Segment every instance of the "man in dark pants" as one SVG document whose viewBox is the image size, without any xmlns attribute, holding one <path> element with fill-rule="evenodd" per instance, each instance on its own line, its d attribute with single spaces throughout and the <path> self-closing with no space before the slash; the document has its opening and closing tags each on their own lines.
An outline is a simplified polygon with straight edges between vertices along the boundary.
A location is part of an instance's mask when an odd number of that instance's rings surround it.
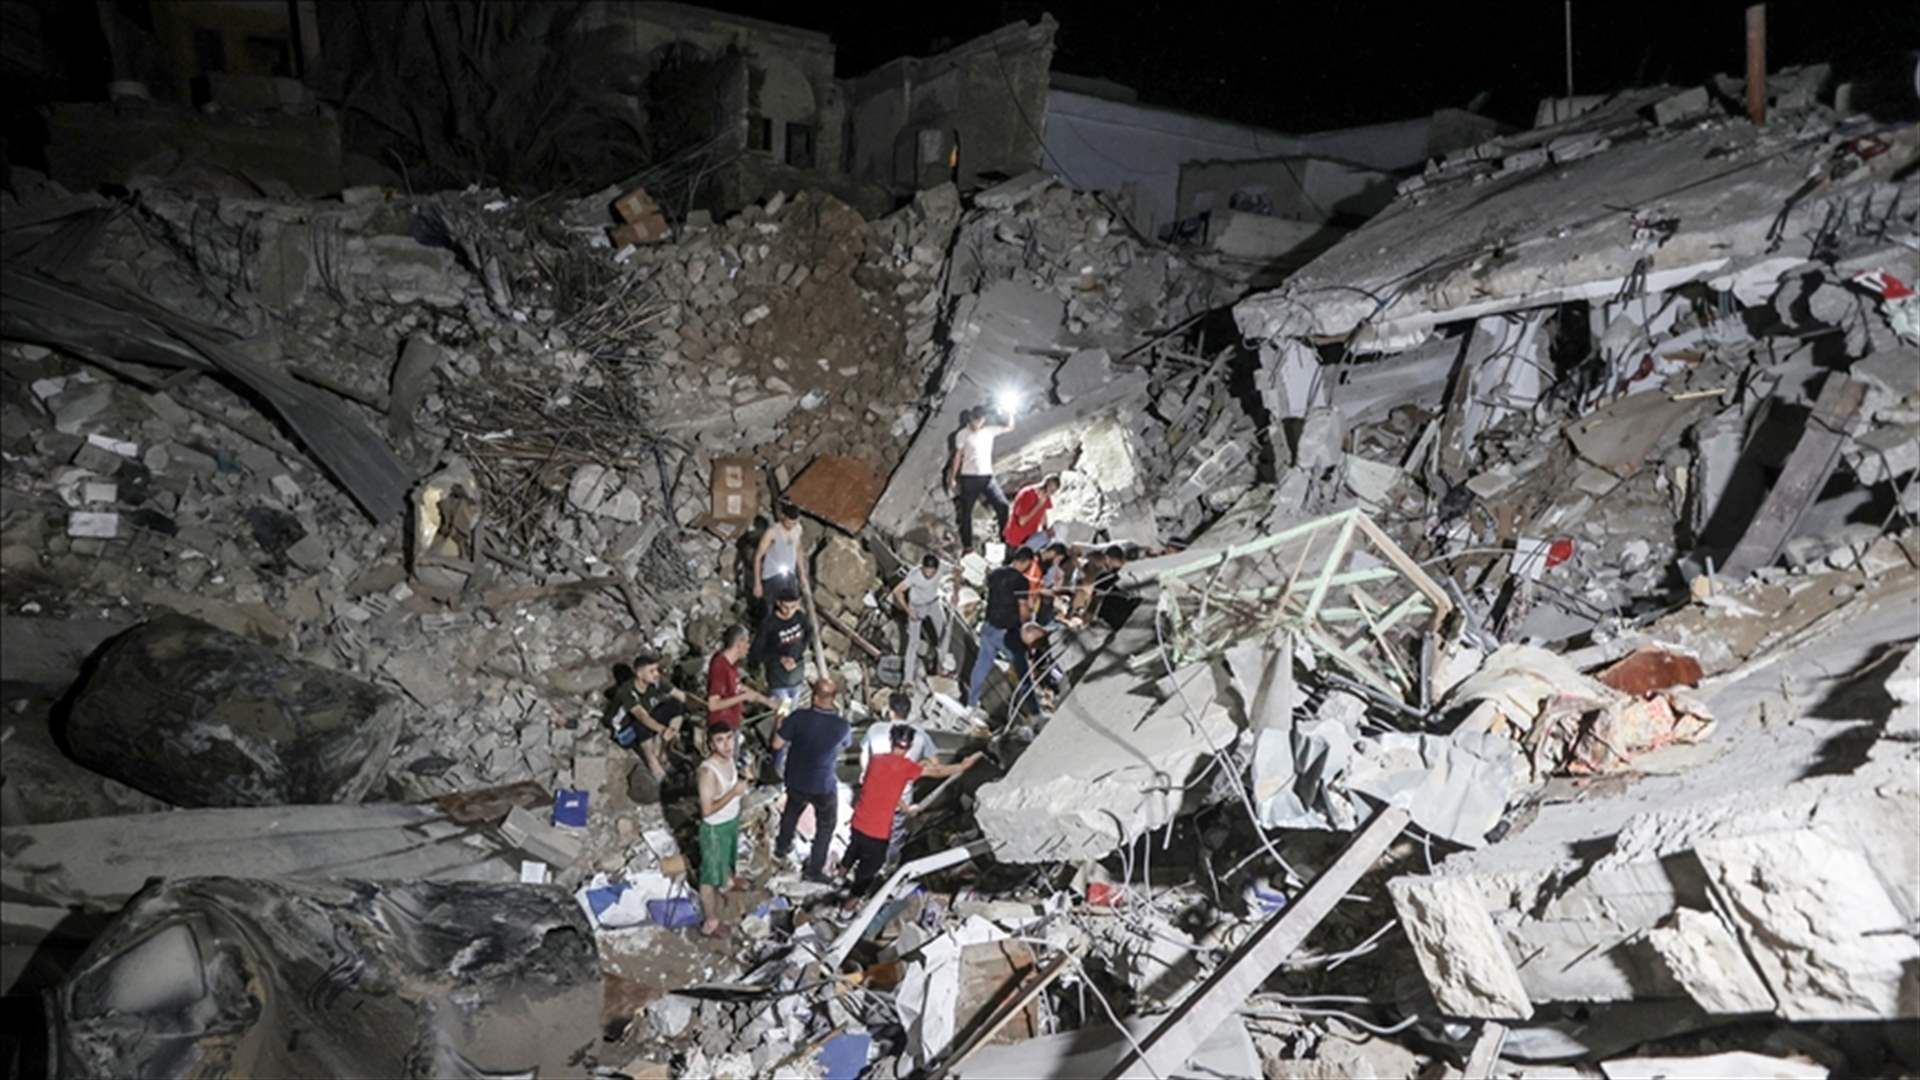
<svg viewBox="0 0 1920 1080">
<path fill-rule="evenodd" d="M 1029 660 L 1021 630 L 1030 615 L 1030 583 L 1026 572 L 1034 558 L 1034 551 L 1023 547 L 1010 552 L 1008 564 L 995 569 L 988 575 L 985 615 L 979 631 L 979 648 L 970 676 L 966 705 L 979 707 L 982 692 L 1000 653 L 1004 651 L 1009 657 L 1018 680 L 1014 698 L 1022 701 L 1026 712 L 1035 717 L 1041 715 L 1039 706 L 1029 689 Z"/>
<path fill-rule="evenodd" d="M 957 764 L 945 764 L 931 760 L 923 765 L 909 756 L 918 732 L 908 724 L 896 724 L 891 729 L 890 752 L 872 757 L 853 811 L 847 861 L 856 898 L 868 890 L 886 862 L 897 819 L 895 814 L 912 782 L 921 778 L 943 778 L 964 772 L 983 757 L 977 752 Z M 906 813 L 913 814 L 917 808 L 909 807 Z"/>
<path fill-rule="evenodd" d="M 806 881 L 825 884 L 829 881 L 825 872 L 827 855 L 837 821 L 838 781 L 835 770 L 841 751 L 851 744 L 851 728 L 847 720 L 834 710 L 836 689 L 830 679 L 821 678 L 812 685 L 812 704 L 782 719 L 772 740 L 775 751 L 786 750 L 785 780 L 786 804 L 782 813 L 774 850 L 776 860 L 785 858 L 792 847 L 798 822 L 807 806 L 815 808 L 815 832 L 802 875 Z"/>
<path fill-rule="evenodd" d="M 974 538 L 972 517 L 975 501 L 984 498 L 993 510 L 997 523 L 995 536 L 1003 535 L 1008 525 L 1010 505 L 1007 497 L 993 476 L 993 447 L 996 436 L 1013 431 L 1012 418 L 1003 426 L 988 423 L 988 409 L 981 405 L 963 413 L 964 426 L 956 437 L 955 451 L 947 475 L 947 486 L 954 494 L 960 542 L 963 551 L 972 551 Z"/>
</svg>

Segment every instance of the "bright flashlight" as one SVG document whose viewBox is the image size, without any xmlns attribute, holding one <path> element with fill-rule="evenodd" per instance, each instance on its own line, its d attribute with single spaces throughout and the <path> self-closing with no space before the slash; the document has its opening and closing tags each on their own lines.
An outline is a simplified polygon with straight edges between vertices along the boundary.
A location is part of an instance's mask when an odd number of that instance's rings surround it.
<svg viewBox="0 0 1920 1080">
<path fill-rule="evenodd" d="M 995 401 L 998 411 L 1008 418 L 1012 418 L 1021 406 L 1023 398 L 1021 391 L 1013 387 L 1003 387 L 996 394 Z"/>
</svg>

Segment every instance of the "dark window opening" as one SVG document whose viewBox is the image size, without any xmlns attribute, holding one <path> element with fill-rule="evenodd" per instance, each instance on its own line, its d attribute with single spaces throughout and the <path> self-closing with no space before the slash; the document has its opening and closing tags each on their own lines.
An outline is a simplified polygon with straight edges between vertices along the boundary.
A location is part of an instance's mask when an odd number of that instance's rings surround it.
<svg viewBox="0 0 1920 1080">
<path fill-rule="evenodd" d="M 206 28 L 197 27 L 192 30 L 193 49 L 199 73 L 224 73 L 227 69 L 223 37 L 218 31 Z"/>
<path fill-rule="evenodd" d="M 811 169 L 815 163 L 814 131 L 811 125 L 788 122 L 785 128 L 785 160 L 788 165 L 796 168 Z"/>
<path fill-rule="evenodd" d="M 249 36 L 244 43 L 251 69 L 256 72 L 265 72 L 274 76 L 287 77 L 292 75 L 292 54 L 289 40 L 285 38 L 262 36 Z"/>
<path fill-rule="evenodd" d="M 747 149 L 754 151 L 772 153 L 772 121 L 765 116 L 749 115 L 748 126 Z"/>
</svg>

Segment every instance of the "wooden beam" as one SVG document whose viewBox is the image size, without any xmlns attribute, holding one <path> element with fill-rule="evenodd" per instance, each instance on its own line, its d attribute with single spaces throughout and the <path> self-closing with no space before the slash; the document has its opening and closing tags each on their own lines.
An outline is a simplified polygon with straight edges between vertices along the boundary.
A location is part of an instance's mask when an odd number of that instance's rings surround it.
<svg viewBox="0 0 1920 1080">
<path fill-rule="evenodd" d="M 1808 417 L 1802 434 L 1777 479 L 1731 554 L 1718 572 L 1736 582 L 1752 571 L 1772 564 L 1833 472 L 1865 395 L 1866 385 L 1837 372 L 1828 375 Z"/>
<path fill-rule="evenodd" d="M 1144 1080 L 1176 1074 L 1214 1030 L 1247 1000 L 1327 915 L 1404 829 L 1410 817 L 1407 809 L 1392 805 L 1380 811 L 1349 843 L 1336 860 L 1313 881 L 1303 893 L 1274 915 L 1224 964 L 1141 1042 L 1137 1053 L 1131 1047 L 1109 1075 L 1110 1080 Z"/>
</svg>

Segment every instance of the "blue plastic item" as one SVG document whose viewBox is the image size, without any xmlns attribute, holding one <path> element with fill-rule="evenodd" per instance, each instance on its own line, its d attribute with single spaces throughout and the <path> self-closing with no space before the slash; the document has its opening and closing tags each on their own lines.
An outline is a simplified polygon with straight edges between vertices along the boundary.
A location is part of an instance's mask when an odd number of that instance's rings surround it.
<svg viewBox="0 0 1920 1080">
<path fill-rule="evenodd" d="M 699 925 L 702 920 L 695 903 L 689 897 L 672 897 L 674 898 L 648 900 L 646 905 L 649 919 L 656 924 L 671 929 L 685 928 Z"/>
<path fill-rule="evenodd" d="M 553 814 L 553 822 L 558 825 L 582 828 L 586 827 L 588 815 L 588 792 L 575 789 L 563 789 L 556 793 Z"/>
<path fill-rule="evenodd" d="M 825 1080 L 855 1080 L 865 1068 L 872 1038 L 868 1033 L 845 1033 L 828 1040 L 816 1055 L 816 1060 L 822 1067 Z"/>
<path fill-rule="evenodd" d="M 622 883 L 617 883 L 606 886 L 587 890 L 586 897 L 593 914 L 597 917 L 618 902 L 629 886 Z"/>
</svg>

